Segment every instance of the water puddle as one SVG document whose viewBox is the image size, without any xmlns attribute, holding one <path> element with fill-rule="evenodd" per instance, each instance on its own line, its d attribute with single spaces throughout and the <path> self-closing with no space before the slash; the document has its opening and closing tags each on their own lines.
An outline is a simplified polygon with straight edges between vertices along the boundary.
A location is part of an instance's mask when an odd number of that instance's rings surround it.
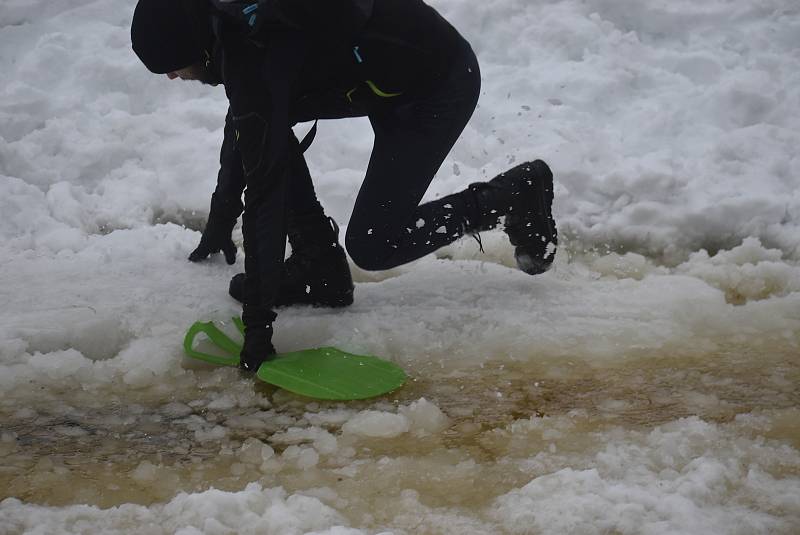
<svg viewBox="0 0 800 535">
<path fill-rule="evenodd" d="M 332 489 L 332 505 L 346 501 L 354 524 L 380 524 L 389 520 L 373 514 L 384 503 L 412 488 L 417 500 L 431 507 L 480 508 L 531 480 L 531 473 L 519 465 L 543 452 L 557 458 L 589 461 L 598 451 L 598 434 L 646 432 L 679 419 L 693 417 L 712 424 L 733 424 L 741 414 L 767 414 L 767 424 L 734 432 L 777 440 L 800 450 L 800 365 L 793 354 L 730 351 L 697 358 L 626 358 L 596 369 L 582 361 L 488 363 L 474 369 L 446 370 L 430 364 L 413 371 L 413 380 L 399 392 L 381 399 L 344 404 L 314 402 L 241 378 L 235 370 L 195 369 L 193 380 L 143 391 L 87 391 L 80 389 L 42 393 L 40 402 L 30 402 L 22 409 L 4 404 L 0 417 L 4 423 L 0 445 L 0 498 L 15 497 L 26 502 L 58 506 L 83 503 L 105 508 L 125 503 L 151 504 L 170 500 L 177 492 L 197 492 L 211 488 L 238 491 L 254 480 L 266 486 L 282 486 L 289 492 Z M 359 411 L 370 410 L 395 413 L 424 397 L 448 417 L 441 431 L 388 432 L 388 437 L 346 432 L 347 424 Z M 776 468 L 775 477 L 800 476 L 797 464 Z"/>
</svg>

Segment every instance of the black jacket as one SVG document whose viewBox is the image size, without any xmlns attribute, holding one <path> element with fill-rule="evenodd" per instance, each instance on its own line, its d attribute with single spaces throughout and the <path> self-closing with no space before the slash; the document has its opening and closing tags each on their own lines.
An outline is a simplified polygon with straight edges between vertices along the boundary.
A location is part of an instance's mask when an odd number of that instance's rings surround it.
<svg viewBox="0 0 800 535">
<path fill-rule="evenodd" d="M 213 61 L 221 76 L 229 101 L 217 188 L 214 194 L 209 218 L 236 219 L 242 210 L 241 193 L 246 185 L 243 224 L 247 278 L 243 319 L 248 326 L 268 323 L 275 317 L 270 310 L 275 298 L 285 251 L 286 227 L 285 204 L 288 152 L 298 150 L 290 126 L 301 121 L 381 113 L 402 103 L 421 98 L 445 76 L 452 58 L 468 44 L 436 11 L 419 0 L 262 0 L 258 4 L 259 30 L 255 33 L 229 15 L 213 14 L 216 39 Z"/>
</svg>

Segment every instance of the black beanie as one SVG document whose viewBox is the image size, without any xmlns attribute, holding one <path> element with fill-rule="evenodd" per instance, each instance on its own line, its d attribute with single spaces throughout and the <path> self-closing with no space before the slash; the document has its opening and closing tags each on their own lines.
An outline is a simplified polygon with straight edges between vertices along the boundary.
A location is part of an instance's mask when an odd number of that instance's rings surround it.
<svg viewBox="0 0 800 535">
<path fill-rule="evenodd" d="M 134 12 L 131 28 L 132 49 L 150 71 L 157 74 L 164 74 L 187 67 L 199 61 L 205 57 L 204 51 L 209 44 L 211 33 L 205 22 L 201 8 L 202 0 L 139 0 Z"/>
</svg>

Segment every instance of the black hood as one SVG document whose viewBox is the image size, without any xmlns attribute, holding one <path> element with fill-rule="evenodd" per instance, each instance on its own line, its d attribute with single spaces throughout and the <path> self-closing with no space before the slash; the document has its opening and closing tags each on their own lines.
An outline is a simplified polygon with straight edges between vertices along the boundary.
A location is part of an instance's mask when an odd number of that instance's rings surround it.
<svg viewBox="0 0 800 535">
<path fill-rule="evenodd" d="M 203 0 L 139 0 L 134 12 L 131 28 L 132 49 L 150 71 L 157 74 L 165 74 L 192 65 L 205 58 L 213 43 L 213 34 L 209 17 L 207 3 Z"/>
</svg>

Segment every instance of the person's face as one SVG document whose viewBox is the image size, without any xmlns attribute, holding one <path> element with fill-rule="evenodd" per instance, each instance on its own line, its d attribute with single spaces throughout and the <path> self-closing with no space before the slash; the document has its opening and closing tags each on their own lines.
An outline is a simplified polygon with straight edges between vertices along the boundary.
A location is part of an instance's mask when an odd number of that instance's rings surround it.
<svg viewBox="0 0 800 535">
<path fill-rule="evenodd" d="M 175 79 L 200 81 L 202 83 L 214 86 L 219 83 L 206 67 L 205 61 L 200 61 L 192 65 L 167 73 L 167 77 L 171 80 Z"/>
</svg>

